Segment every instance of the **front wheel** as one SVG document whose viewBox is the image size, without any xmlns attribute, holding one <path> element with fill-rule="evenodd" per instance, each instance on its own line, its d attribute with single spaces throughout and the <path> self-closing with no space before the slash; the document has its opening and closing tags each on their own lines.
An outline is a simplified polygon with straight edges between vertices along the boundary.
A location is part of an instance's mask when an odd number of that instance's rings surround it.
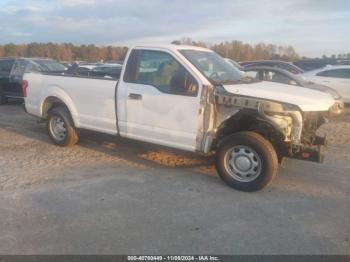
<svg viewBox="0 0 350 262">
<path fill-rule="evenodd" d="M 71 146 L 77 143 L 78 139 L 78 134 L 72 119 L 68 110 L 64 107 L 59 106 L 52 109 L 48 112 L 47 127 L 48 133 L 53 142 L 60 146 Z"/>
<path fill-rule="evenodd" d="M 260 190 L 266 186 L 275 176 L 277 172 L 278 162 L 276 151 L 270 142 L 260 135 L 254 132 L 239 132 L 226 138 L 219 144 L 215 158 L 215 166 L 220 177 L 230 186 L 235 189 L 248 192 Z"/>
</svg>

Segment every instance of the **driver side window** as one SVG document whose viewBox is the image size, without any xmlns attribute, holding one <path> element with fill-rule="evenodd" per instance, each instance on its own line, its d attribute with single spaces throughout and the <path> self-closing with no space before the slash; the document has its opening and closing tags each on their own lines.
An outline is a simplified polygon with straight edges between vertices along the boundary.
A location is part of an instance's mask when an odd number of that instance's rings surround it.
<svg viewBox="0 0 350 262">
<path fill-rule="evenodd" d="M 129 59 L 133 65 L 127 66 L 124 81 L 138 84 L 151 85 L 155 87 L 160 91 L 166 93 L 180 95 L 193 96 L 197 96 L 198 86 L 197 82 L 194 78 L 182 65 L 169 54 L 161 51 L 137 50 L 133 50 L 137 52 L 131 54 Z"/>
</svg>

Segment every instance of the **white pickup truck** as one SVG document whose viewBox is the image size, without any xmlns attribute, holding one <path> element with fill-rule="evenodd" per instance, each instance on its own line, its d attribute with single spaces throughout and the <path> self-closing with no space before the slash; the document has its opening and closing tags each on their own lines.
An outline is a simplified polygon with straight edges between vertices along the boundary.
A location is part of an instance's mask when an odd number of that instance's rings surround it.
<svg viewBox="0 0 350 262">
<path fill-rule="evenodd" d="M 269 82 L 261 82 L 245 78 L 240 72 L 211 50 L 192 46 L 168 45 L 166 46 L 138 46 L 129 50 L 119 81 L 108 79 L 83 77 L 43 73 L 28 73 L 24 75 L 23 87 L 26 111 L 47 121 L 48 133 L 52 140 L 60 146 L 72 146 L 78 142 L 78 129 L 87 129 L 199 153 L 208 155 L 215 151 L 215 163 L 218 174 L 231 187 L 245 191 L 256 191 L 266 186 L 275 176 L 279 162 L 286 157 L 322 162 L 321 148 L 325 141 L 324 137 L 317 136 L 316 131 L 324 122 L 334 103 L 333 99 L 329 94 L 309 89 Z"/>
</svg>

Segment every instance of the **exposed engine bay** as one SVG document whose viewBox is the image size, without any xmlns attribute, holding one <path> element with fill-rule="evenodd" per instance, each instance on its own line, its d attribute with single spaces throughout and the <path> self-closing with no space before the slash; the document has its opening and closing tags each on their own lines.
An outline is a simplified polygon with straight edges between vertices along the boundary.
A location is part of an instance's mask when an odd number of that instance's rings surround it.
<svg viewBox="0 0 350 262">
<path fill-rule="evenodd" d="M 325 113 L 319 112 L 302 112 L 297 106 L 289 104 L 272 101 L 251 97 L 236 95 L 228 92 L 222 87 L 218 86 L 214 87 L 209 86 L 204 89 L 201 100 L 200 117 L 202 119 L 201 129 L 197 141 L 197 147 L 199 151 L 205 154 L 209 153 L 219 143 L 221 138 L 233 133 L 243 131 L 254 131 L 261 134 L 273 144 L 280 158 L 289 157 L 319 162 L 323 160 L 321 147 L 326 143 L 325 138 L 316 135 L 316 131 L 322 124 L 326 122 Z"/>
</svg>

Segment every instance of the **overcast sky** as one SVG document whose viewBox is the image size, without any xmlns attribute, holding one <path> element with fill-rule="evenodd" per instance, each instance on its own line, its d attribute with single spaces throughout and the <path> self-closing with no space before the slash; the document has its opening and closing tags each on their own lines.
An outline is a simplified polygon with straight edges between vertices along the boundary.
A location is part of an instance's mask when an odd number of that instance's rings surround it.
<svg viewBox="0 0 350 262">
<path fill-rule="evenodd" d="M 225 40 L 239 40 L 253 44 L 261 42 L 283 45 L 292 45 L 300 55 L 317 56 L 350 52 L 350 0 L 208 0 L 34 0 L 0 0 L 0 43 L 59 42 L 71 42 L 77 44 L 84 44 L 93 43 L 99 45 L 129 45 L 144 43 L 168 43 L 175 39 L 186 37 L 213 43 Z"/>
</svg>

